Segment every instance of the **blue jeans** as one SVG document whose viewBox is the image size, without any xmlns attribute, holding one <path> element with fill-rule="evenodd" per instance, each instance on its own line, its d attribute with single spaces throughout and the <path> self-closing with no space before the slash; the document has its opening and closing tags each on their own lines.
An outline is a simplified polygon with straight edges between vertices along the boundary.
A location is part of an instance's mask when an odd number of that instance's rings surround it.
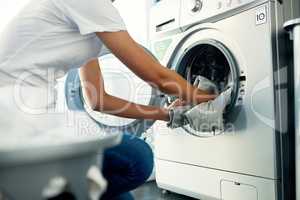
<svg viewBox="0 0 300 200">
<path fill-rule="evenodd" d="M 108 187 L 106 192 L 100 200 L 132 200 L 134 199 L 130 192 L 131 190 L 135 189 L 141 185 L 144 184 L 151 174 L 153 169 L 153 154 L 151 149 L 147 143 L 140 139 L 136 137 L 129 135 L 124 135 L 121 144 L 105 151 L 104 155 L 103 166 L 102 171 L 104 176 L 108 182 Z"/>
</svg>

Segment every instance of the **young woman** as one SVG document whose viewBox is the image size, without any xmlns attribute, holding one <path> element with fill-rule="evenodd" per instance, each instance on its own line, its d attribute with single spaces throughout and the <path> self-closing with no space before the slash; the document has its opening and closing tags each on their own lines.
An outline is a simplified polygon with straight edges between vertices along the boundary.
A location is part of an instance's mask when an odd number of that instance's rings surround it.
<svg viewBox="0 0 300 200">
<path fill-rule="evenodd" d="M 6 117 L 0 119 L 1 132 L 9 135 L 36 134 L 55 134 L 59 135 L 70 134 L 75 130 L 76 122 L 73 126 L 65 120 L 65 116 L 54 112 L 56 103 L 55 86 L 55 80 L 63 76 L 69 69 L 80 68 L 80 76 L 90 104 L 94 109 L 98 111 L 123 117 L 170 121 L 169 124 L 178 123 L 176 116 L 169 114 L 169 110 L 165 108 L 138 105 L 110 95 L 106 93 L 100 69 L 101 65 L 97 58 L 104 44 L 131 70 L 141 78 L 166 93 L 175 95 L 187 102 L 199 103 L 214 99 L 215 95 L 208 95 L 204 92 L 192 86 L 176 73 L 164 67 L 149 55 L 130 37 L 120 16 L 110 0 L 32 0 L 13 20 L 2 34 L 0 41 L 0 107 Z M 151 173 L 153 166 L 153 158 L 151 150 L 142 140 L 125 135 L 121 144 L 114 148 L 107 150 L 104 157 L 103 173 L 109 184 L 108 189 L 101 199 L 133 199 L 128 192 L 144 183 Z M 174 106 L 180 105 L 178 101 Z M 92 119 L 89 123 L 93 123 Z"/>
</svg>

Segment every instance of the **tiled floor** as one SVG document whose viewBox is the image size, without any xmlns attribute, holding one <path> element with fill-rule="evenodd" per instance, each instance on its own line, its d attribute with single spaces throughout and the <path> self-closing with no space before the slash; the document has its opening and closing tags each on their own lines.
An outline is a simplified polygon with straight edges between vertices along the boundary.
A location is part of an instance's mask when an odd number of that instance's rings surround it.
<svg viewBox="0 0 300 200">
<path fill-rule="evenodd" d="M 156 186 L 155 182 L 151 182 L 144 185 L 133 192 L 134 195 L 136 200 L 195 200 L 195 199 L 172 193 L 163 194 L 161 189 L 160 189 Z"/>
</svg>

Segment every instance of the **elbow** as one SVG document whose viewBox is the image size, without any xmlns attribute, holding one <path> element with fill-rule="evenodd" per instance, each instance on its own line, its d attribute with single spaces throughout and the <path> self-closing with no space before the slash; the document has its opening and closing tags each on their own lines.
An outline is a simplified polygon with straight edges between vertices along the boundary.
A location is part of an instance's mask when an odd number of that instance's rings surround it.
<svg viewBox="0 0 300 200">
<path fill-rule="evenodd" d="M 84 95 L 84 99 L 87 105 L 94 111 L 103 112 L 105 109 L 105 102 L 106 102 L 109 95 L 105 92 L 102 92 L 98 94 L 87 93 Z"/>
<path fill-rule="evenodd" d="M 106 103 L 104 103 L 109 101 L 108 97 L 109 99 L 109 95 L 107 93 L 103 93 L 99 95 L 97 99 L 96 101 L 95 99 L 93 106 L 94 106 L 93 109 L 95 111 L 101 112 L 105 112 L 106 108 Z"/>
</svg>

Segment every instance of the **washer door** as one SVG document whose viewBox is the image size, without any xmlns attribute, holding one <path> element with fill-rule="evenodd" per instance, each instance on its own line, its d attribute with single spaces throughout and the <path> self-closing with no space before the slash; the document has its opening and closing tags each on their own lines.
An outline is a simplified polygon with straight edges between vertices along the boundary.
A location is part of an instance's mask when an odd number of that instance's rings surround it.
<svg viewBox="0 0 300 200">
<path fill-rule="evenodd" d="M 221 42 L 216 39 L 204 37 L 202 37 L 196 33 L 188 36 L 180 43 L 174 55 L 170 61 L 169 66 L 175 70 L 183 77 L 191 83 L 193 84 L 195 80 L 199 75 L 204 77 L 210 80 L 217 86 L 220 93 L 224 91 L 226 87 L 231 86 L 233 90 L 232 96 L 230 104 L 226 108 L 224 116 L 226 122 L 226 116 L 230 114 L 236 106 L 236 102 L 238 97 L 239 85 L 239 69 L 235 58 L 229 49 Z M 206 137 L 218 135 L 224 132 L 222 131 L 218 131 L 209 133 L 207 132 L 198 132 L 194 130 L 188 125 L 183 128 L 190 134 L 202 137 Z"/>
<path fill-rule="evenodd" d="M 160 94 L 159 91 L 153 88 L 147 83 L 138 77 L 132 72 L 113 55 L 109 53 L 99 58 L 99 61 L 104 81 L 106 91 L 109 94 L 135 103 L 144 105 L 161 106 L 163 99 Z M 155 122 L 150 120 L 141 120 L 125 118 L 106 114 L 92 110 L 89 105 L 88 106 L 85 102 L 84 106 L 85 109 L 94 120 L 102 127 L 106 129 L 112 129 L 132 134 L 139 136 L 149 128 Z M 84 100 L 87 98 L 83 95 L 82 95 Z M 86 92 L 81 92 L 84 94 Z"/>
</svg>

